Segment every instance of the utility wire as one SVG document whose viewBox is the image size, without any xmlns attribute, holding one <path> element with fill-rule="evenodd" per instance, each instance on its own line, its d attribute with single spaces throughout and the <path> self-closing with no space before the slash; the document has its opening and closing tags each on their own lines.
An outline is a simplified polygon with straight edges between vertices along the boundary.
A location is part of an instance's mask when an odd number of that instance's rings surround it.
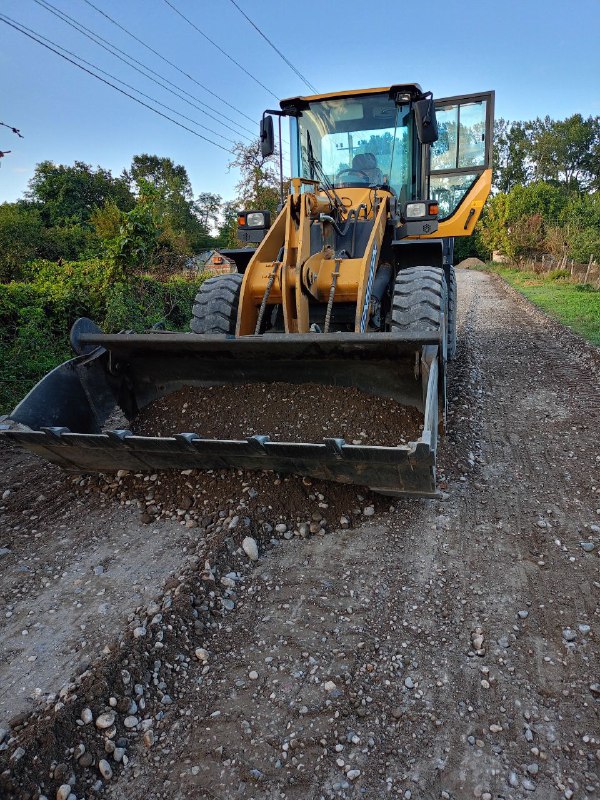
<svg viewBox="0 0 600 800">
<path fill-rule="evenodd" d="M 318 91 L 308 80 L 289 60 L 276 46 L 269 38 L 254 22 L 245 12 L 235 0 L 231 0 L 232 3 L 250 24 L 259 34 L 283 60 L 290 68 L 304 83 L 314 94 L 318 94 Z M 89 0 L 84 1 L 89 2 Z"/>
<path fill-rule="evenodd" d="M 254 124 L 256 121 L 247 115 L 235 106 L 229 103 L 218 94 L 214 92 L 208 87 L 183 70 L 178 66 L 133 33 L 89 0 L 82 0 L 117 27 L 159 58 L 206 91 L 245 118 Z"/>
<path fill-rule="evenodd" d="M 181 12 L 168 0 L 163 1 L 177 14 L 183 19 L 205 39 L 213 45 L 220 53 L 226 57 L 242 70 L 248 76 L 276 99 L 279 99 L 276 94 L 259 80 L 228 53 L 225 49 L 221 47 L 198 27 L 187 17 Z"/>
<path fill-rule="evenodd" d="M 44 0 L 35 0 L 36 3 L 70 26 L 134 70 L 141 74 L 146 78 L 158 84 L 164 89 L 198 110 L 207 116 L 230 130 L 237 135 L 242 135 L 222 120 L 227 120 L 241 129 L 253 134 L 253 132 L 216 109 L 182 89 L 149 67 L 128 54 L 110 42 L 81 24 L 65 13 L 60 11 Z M 204 110 L 201 105 L 215 112 L 218 116 L 216 117 Z M 197 101 L 198 105 L 180 94 L 179 91 Z M 171 89 L 165 83 L 176 88 Z M 139 64 L 143 69 L 134 65 Z"/>
<path fill-rule="evenodd" d="M 3 22 L 16 30 L 85 72 L 99 80 L 135 102 L 150 110 L 181 128 L 210 143 L 227 153 L 232 153 L 232 151 L 206 137 L 194 130 L 172 118 L 125 91 L 97 74 L 91 70 L 83 66 L 39 39 L 35 36 L 28 33 L 17 25 L 12 23 L 4 15 L 0 15 L 0 21 Z"/>
<path fill-rule="evenodd" d="M 140 90 L 69 50 L 65 48 L 36 31 L 29 28 L 21 23 L 17 22 L 6 15 L 1 15 L 24 30 L 36 36 L 74 58 L 124 86 L 151 101 L 157 105 L 169 111 L 199 127 L 223 139 L 231 144 L 237 144 L 235 141 L 187 116 Z"/>
<path fill-rule="evenodd" d="M 20 138 L 24 138 L 22 134 L 21 135 L 20 130 L 13 126 L 5 123 L 4 122 L 0 122 L 0 126 L 6 127 L 10 130 Z M 7 151 L 5 152 L 9 152 L 11 151 Z"/>
</svg>

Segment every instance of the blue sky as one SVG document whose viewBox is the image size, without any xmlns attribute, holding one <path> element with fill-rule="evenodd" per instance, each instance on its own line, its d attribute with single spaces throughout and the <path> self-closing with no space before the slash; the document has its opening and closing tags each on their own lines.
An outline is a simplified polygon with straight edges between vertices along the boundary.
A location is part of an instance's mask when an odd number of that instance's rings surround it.
<svg viewBox="0 0 600 800">
<path fill-rule="evenodd" d="M 600 4 L 599 0 L 481 0 L 477 3 L 432 0 L 428 3 L 402 2 L 382 4 L 351 1 L 305 4 L 284 0 L 238 3 L 320 92 L 415 81 L 439 97 L 496 89 L 496 115 L 515 120 L 547 115 L 559 119 L 574 113 L 600 115 Z M 311 93 L 301 80 L 265 42 L 229 0 L 169 0 L 221 47 L 214 48 L 161 0 L 93 0 L 94 4 L 216 94 L 216 98 L 159 59 L 81 0 L 47 0 L 55 6 L 218 112 L 216 122 L 132 70 L 31 0 L 1 0 L 0 11 L 186 115 L 235 140 L 224 114 L 254 132 L 258 126 L 221 101 L 225 101 L 256 122 L 277 100 L 222 54 L 225 50 L 279 98 Z M 0 22 L 0 65 L 3 77 L 0 104 L 0 120 L 22 129 L 23 140 L 0 127 L 0 150 L 13 150 L 3 159 L 0 171 L 0 201 L 11 201 L 22 195 L 36 163 L 47 159 L 61 164 L 80 160 L 111 169 L 116 175 L 130 164 L 133 155 L 144 152 L 168 156 L 187 167 L 195 194 L 208 190 L 233 198 L 238 175 L 227 167 L 232 156 L 131 101 Z M 231 143 L 201 129 L 196 130 L 227 148 Z"/>
</svg>

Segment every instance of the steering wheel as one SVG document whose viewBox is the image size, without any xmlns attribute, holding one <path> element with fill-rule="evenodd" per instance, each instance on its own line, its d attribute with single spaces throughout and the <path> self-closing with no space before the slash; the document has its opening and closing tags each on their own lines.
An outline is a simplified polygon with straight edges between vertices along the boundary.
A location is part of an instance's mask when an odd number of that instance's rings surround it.
<svg viewBox="0 0 600 800">
<path fill-rule="evenodd" d="M 364 171 L 359 169 L 353 168 L 346 168 L 338 171 L 337 176 L 338 178 L 344 174 L 348 173 L 352 173 L 357 174 L 364 176 L 368 183 L 372 182 L 371 181 L 371 177 Z"/>
</svg>

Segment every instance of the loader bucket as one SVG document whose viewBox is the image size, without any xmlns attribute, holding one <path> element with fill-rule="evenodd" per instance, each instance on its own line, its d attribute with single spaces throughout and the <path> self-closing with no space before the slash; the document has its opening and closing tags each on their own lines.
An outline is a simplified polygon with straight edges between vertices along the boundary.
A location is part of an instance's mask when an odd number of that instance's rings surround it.
<svg viewBox="0 0 600 800">
<path fill-rule="evenodd" d="M 135 471 L 236 468 L 294 473 L 340 482 L 362 485 L 385 494 L 435 496 L 435 458 L 443 380 L 438 363 L 439 341 L 433 332 L 429 337 L 391 333 L 280 334 L 240 337 L 216 336 L 160 332 L 109 335 L 95 332 L 92 324 L 75 339 L 79 355 L 56 368 L 43 378 L 9 416 L 0 434 L 70 472 L 108 472 L 124 469 Z M 421 409 L 424 422 L 420 439 L 402 446 L 391 447 L 347 444 L 342 438 L 326 438 L 317 442 L 270 441 L 269 432 L 239 440 L 221 440 L 202 437 L 202 431 L 175 431 L 168 437 L 138 436 L 110 420 L 118 413 L 131 422 L 139 411 L 154 401 L 184 387 L 280 382 L 313 383 L 351 387 Z"/>
</svg>

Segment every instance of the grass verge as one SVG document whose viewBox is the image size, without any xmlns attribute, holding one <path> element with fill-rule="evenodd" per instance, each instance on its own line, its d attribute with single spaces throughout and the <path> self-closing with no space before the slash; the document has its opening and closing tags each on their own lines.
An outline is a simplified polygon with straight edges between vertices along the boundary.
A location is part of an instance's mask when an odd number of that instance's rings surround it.
<svg viewBox="0 0 600 800">
<path fill-rule="evenodd" d="M 600 347 L 600 291 L 587 284 L 573 283 L 560 272 L 543 275 L 498 265 L 488 265 L 489 271 L 499 274 L 506 282 L 551 316 L 587 340 Z"/>
</svg>

